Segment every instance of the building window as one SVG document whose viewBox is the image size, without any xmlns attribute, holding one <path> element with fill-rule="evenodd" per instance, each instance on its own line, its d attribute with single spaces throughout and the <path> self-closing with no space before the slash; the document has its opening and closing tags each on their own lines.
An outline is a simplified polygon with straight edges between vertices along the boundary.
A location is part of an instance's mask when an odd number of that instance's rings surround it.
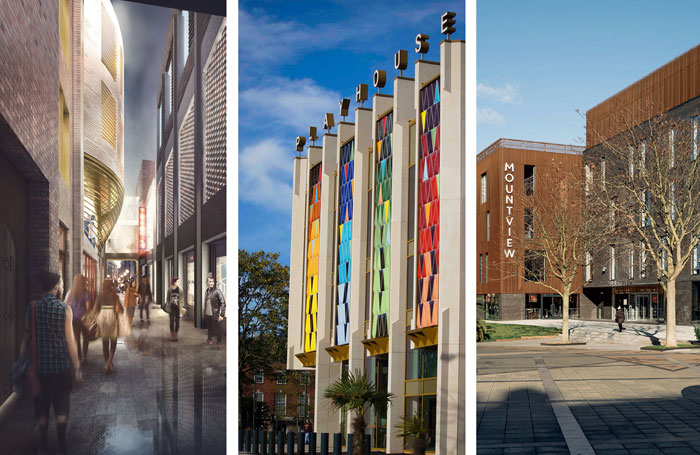
<svg viewBox="0 0 700 455">
<path fill-rule="evenodd" d="M 592 181 L 592 176 L 590 166 L 591 165 L 587 164 L 585 166 L 585 191 L 586 195 L 588 195 L 590 191 L 590 185 Z"/>
<path fill-rule="evenodd" d="M 70 70 L 71 56 L 71 0 L 59 0 L 59 37 L 65 60 L 68 70 Z"/>
<path fill-rule="evenodd" d="M 615 251 L 615 247 L 611 246 L 610 249 L 610 280 L 613 281 L 616 279 L 616 264 Z"/>
<path fill-rule="evenodd" d="M 287 398 L 286 394 L 282 393 L 276 393 L 275 396 L 275 414 L 278 415 L 286 415 L 286 402 Z"/>
<path fill-rule="evenodd" d="M 675 182 L 672 182 L 671 187 L 671 215 L 673 220 L 677 219 L 676 218 L 676 191 Z"/>
<path fill-rule="evenodd" d="M 163 124 L 162 113 L 162 102 L 158 107 L 158 116 L 157 120 L 158 132 L 158 147 L 159 151 L 162 145 L 163 127 L 162 122 Z"/>
<path fill-rule="evenodd" d="M 480 201 L 482 204 L 486 202 L 487 194 L 487 175 L 488 174 L 484 173 L 481 176 L 481 199 Z"/>
<path fill-rule="evenodd" d="M 479 255 L 479 282 L 482 283 L 483 283 L 483 255 Z"/>
<path fill-rule="evenodd" d="M 584 281 L 590 281 L 591 279 L 591 264 L 592 260 L 590 252 L 586 252 L 585 260 L 584 275 Z"/>
<path fill-rule="evenodd" d="M 634 148 L 633 146 L 629 146 L 629 172 L 630 178 L 634 178 L 634 171 L 635 167 L 634 162 L 635 157 L 634 154 Z"/>
<path fill-rule="evenodd" d="M 488 282 L 489 276 L 489 260 L 488 253 L 486 253 L 485 256 L 485 282 L 489 283 Z"/>
<path fill-rule="evenodd" d="M 696 116 L 691 118 L 692 124 L 692 139 L 693 145 L 692 160 L 696 160 L 698 153 L 698 146 L 700 131 L 699 124 L 700 120 L 700 116 Z"/>
<path fill-rule="evenodd" d="M 700 243 L 693 248 L 693 254 L 691 266 L 691 274 L 694 275 L 700 274 Z"/>
<path fill-rule="evenodd" d="M 182 14 L 183 19 L 181 29 L 182 32 L 181 37 L 183 45 L 184 56 L 183 61 L 183 68 L 185 62 L 186 64 L 190 51 L 191 42 L 189 38 L 190 34 L 190 25 L 189 27 L 190 19 L 190 12 L 183 9 Z"/>
<path fill-rule="evenodd" d="M 676 154 L 675 139 L 675 129 L 672 129 L 669 133 L 669 141 L 671 152 L 671 163 L 670 167 L 672 168 L 675 167 Z"/>
<path fill-rule="evenodd" d="M 70 116 L 65 99 L 63 90 L 59 86 L 59 135 L 58 139 L 59 153 L 59 169 L 60 173 L 63 178 L 66 185 L 70 187 L 70 157 L 71 153 L 70 140 Z"/>
<path fill-rule="evenodd" d="M 264 392 L 256 391 L 255 394 L 255 401 L 258 402 L 264 402 Z"/>
<path fill-rule="evenodd" d="M 647 277 L 646 276 L 646 257 L 647 253 L 646 250 L 646 246 L 644 242 L 640 242 L 640 258 L 641 262 L 640 267 L 640 276 L 643 278 Z"/>
<path fill-rule="evenodd" d="M 281 371 L 277 371 L 276 377 L 276 381 L 278 385 L 283 385 L 287 384 L 287 376 L 285 372 Z"/>
<path fill-rule="evenodd" d="M 303 371 L 305 372 L 301 372 L 300 377 L 300 384 L 303 385 L 309 385 L 310 383 L 310 373 L 307 371 Z"/>
<path fill-rule="evenodd" d="M 601 161 L 601 180 L 603 187 L 603 189 L 605 189 L 606 177 L 606 163 L 604 157 Z"/>
<path fill-rule="evenodd" d="M 534 194 L 535 188 L 535 165 L 524 165 L 524 193 L 526 196 L 530 196 Z"/>
<path fill-rule="evenodd" d="M 310 398 L 309 394 L 298 394 L 297 399 L 298 407 L 297 405 L 298 416 L 303 417 L 308 415 L 308 410 L 310 406 Z"/>
<path fill-rule="evenodd" d="M 263 372 L 259 372 L 254 375 L 254 382 L 257 384 L 262 384 L 264 381 L 264 374 Z"/>
<path fill-rule="evenodd" d="M 641 164 L 643 169 L 645 168 L 646 162 L 646 142 L 642 142 L 641 145 Z"/>
<path fill-rule="evenodd" d="M 530 208 L 524 208 L 524 232 L 527 239 L 533 239 L 535 234 L 534 217 L 533 218 L 534 209 Z"/>
<path fill-rule="evenodd" d="M 486 241 L 490 241 L 490 213 L 488 210 L 486 213 Z"/>
<path fill-rule="evenodd" d="M 524 257 L 525 281 L 546 281 L 545 259 L 542 251 L 536 251 L 526 250 Z"/>
</svg>

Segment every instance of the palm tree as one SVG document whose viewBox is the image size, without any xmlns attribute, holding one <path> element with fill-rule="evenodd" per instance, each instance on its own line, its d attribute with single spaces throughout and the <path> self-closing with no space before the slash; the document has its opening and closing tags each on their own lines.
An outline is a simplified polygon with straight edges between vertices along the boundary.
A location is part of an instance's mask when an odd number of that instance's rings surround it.
<svg viewBox="0 0 700 455">
<path fill-rule="evenodd" d="M 401 417 L 401 423 L 395 426 L 401 431 L 396 436 L 406 438 L 412 450 L 414 455 L 425 455 L 429 436 L 428 430 L 424 425 L 422 417 L 418 415 L 413 415 L 408 417 L 404 416 Z"/>
<path fill-rule="evenodd" d="M 352 455 L 362 455 L 363 440 L 366 424 L 364 418 L 365 407 L 371 406 L 378 410 L 385 409 L 393 398 L 394 394 L 378 389 L 365 373 L 356 370 L 343 375 L 326 389 L 324 396 L 336 410 L 347 409 L 355 413 L 352 423 L 353 439 Z"/>
</svg>

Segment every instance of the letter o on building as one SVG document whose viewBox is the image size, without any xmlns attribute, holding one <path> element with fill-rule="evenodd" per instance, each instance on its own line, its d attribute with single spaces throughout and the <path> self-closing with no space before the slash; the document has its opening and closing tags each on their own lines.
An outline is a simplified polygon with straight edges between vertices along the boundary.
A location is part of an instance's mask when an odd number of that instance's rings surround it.
<svg viewBox="0 0 700 455">
<path fill-rule="evenodd" d="M 510 183 L 513 182 L 514 178 L 514 175 L 512 174 L 505 174 L 505 178 L 506 182 Z"/>
<path fill-rule="evenodd" d="M 374 73 L 373 80 L 373 84 L 375 88 L 382 88 L 385 86 L 386 82 L 386 72 L 382 70 L 376 70 Z"/>
</svg>

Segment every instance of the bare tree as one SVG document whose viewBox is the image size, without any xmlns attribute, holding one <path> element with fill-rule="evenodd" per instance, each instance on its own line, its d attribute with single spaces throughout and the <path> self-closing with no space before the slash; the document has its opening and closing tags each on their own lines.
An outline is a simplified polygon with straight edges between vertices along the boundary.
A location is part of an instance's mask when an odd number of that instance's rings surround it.
<svg viewBox="0 0 700 455">
<path fill-rule="evenodd" d="M 580 165 L 574 170 L 567 170 L 553 158 L 550 167 L 538 166 L 536 187 L 527 187 L 517 198 L 517 206 L 522 207 L 522 223 L 514 223 L 509 236 L 507 226 L 503 235 L 512 238 L 512 244 L 517 246 L 519 251 L 503 260 L 502 269 L 504 279 L 515 277 L 538 284 L 561 296 L 563 304 L 562 343 L 569 343 L 569 305 L 571 296 L 581 291 L 583 282 L 581 275 L 582 268 L 589 264 L 589 258 L 596 253 L 606 234 L 607 224 L 597 211 L 598 206 L 584 204 L 584 182 Z"/>
<path fill-rule="evenodd" d="M 651 103 L 638 103 L 632 107 L 620 109 L 608 119 L 607 130 L 619 132 L 612 137 L 607 137 L 589 123 L 586 130 L 597 146 L 592 149 L 586 163 L 596 177 L 589 180 L 590 190 L 587 202 L 599 210 L 609 210 L 614 220 L 615 235 L 611 243 L 618 244 L 637 245 L 644 257 L 648 256 L 651 260 L 640 266 L 642 275 L 647 272 L 643 267 L 648 266 L 663 288 L 666 296 L 666 346 L 676 347 L 676 280 L 686 267 L 698 242 L 700 231 L 700 191 L 698 125 L 696 121 L 659 112 Z"/>
</svg>

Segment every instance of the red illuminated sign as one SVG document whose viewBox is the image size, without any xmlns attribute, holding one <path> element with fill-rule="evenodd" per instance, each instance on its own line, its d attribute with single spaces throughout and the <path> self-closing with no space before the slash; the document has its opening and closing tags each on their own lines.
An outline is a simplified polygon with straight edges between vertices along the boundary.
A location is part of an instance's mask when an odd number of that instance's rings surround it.
<svg viewBox="0 0 700 455">
<path fill-rule="evenodd" d="M 146 251 L 147 246 L 147 242 L 146 225 L 147 225 L 146 218 L 146 207 L 139 207 L 139 243 L 138 243 L 140 252 Z"/>
</svg>

